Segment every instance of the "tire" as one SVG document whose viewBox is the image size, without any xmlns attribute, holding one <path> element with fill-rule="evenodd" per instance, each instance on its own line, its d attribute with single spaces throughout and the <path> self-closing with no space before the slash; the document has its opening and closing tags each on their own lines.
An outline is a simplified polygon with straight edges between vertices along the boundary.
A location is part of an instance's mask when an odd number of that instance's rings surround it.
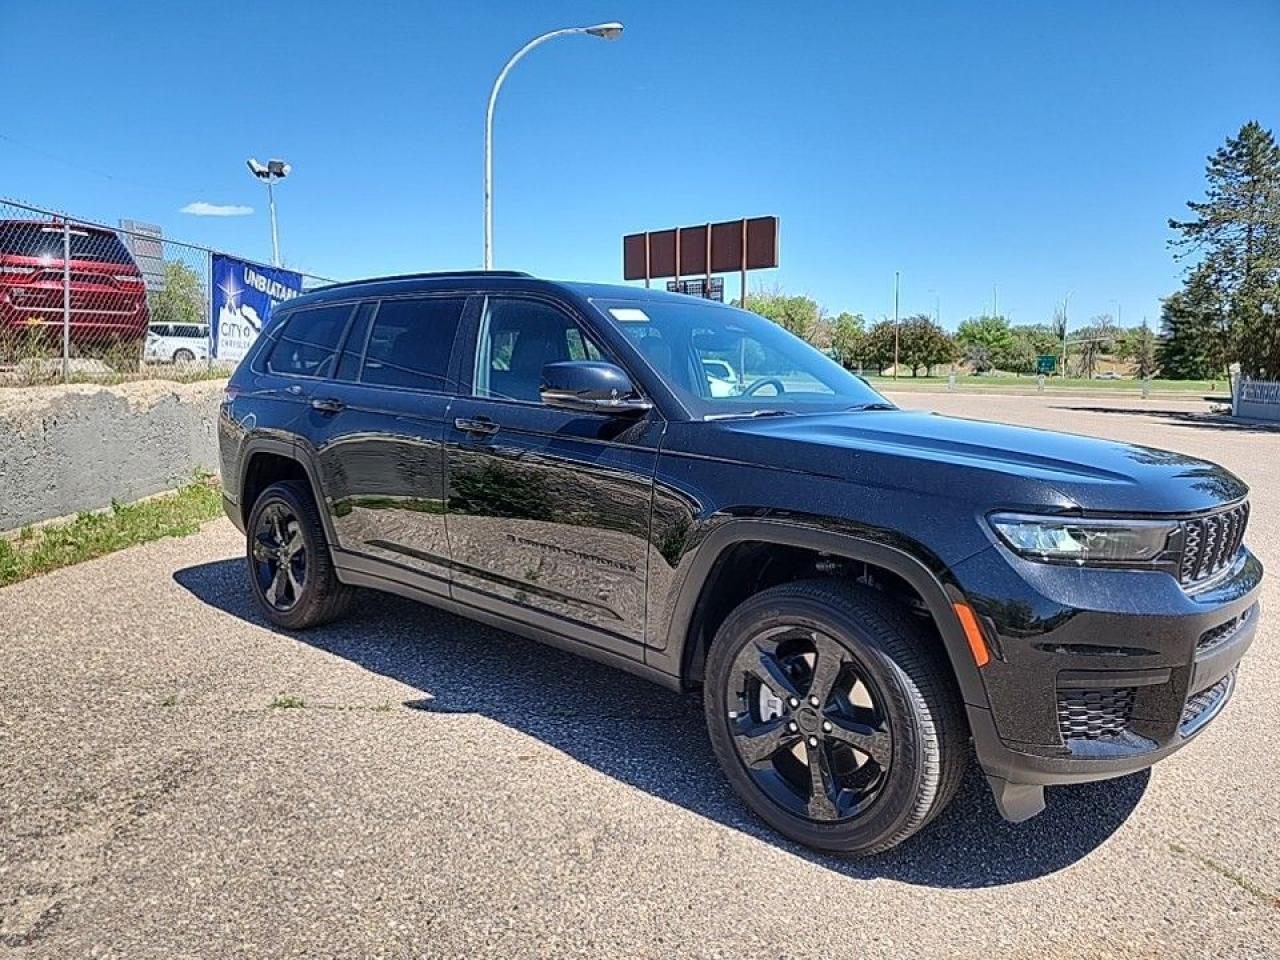
<svg viewBox="0 0 1280 960">
<path fill-rule="evenodd" d="M 874 590 L 840 580 L 806 580 L 774 587 L 754 596 L 732 611 L 717 633 L 708 655 L 704 703 L 711 744 L 732 786 L 755 813 L 786 838 L 816 849 L 867 856 L 893 848 L 924 827 L 952 799 L 967 765 L 969 735 L 959 695 L 939 640 L 931 635 L 904 609 Z M 808 698 L 816 693 L 822 695 L 817 707 Z"/>
<path fill-rule="evenodd" d="M 264 615 L 275 625 L 292 630 L 308 629 L 331 621 L 346 613 L 355 591 L 337 579 L 329 546 L 315 501 L 308 485 L 294 481 L 275 483 L 263 491 L 254 504 L 246 528 L 246 562 L 250 586 Z"/>
<path fill-rule="evenodd" d="M 172 361 L 176 364 L 186 364 L 195 361 L 195 356 L 193 352 L 186 348 L 180 348 L 173 353 Z"/>
</svg>

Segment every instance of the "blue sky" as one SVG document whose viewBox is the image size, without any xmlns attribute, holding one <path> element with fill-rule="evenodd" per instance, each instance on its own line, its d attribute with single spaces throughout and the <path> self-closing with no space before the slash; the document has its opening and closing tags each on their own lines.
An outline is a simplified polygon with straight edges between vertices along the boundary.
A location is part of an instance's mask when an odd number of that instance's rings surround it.
<svg viewBox="0 0 1280 960">
<path fill-rule="evenodd" d="M 893 271 L 902 271 L 902 312 L 940 310 L 946 327 L 990 308 L 994 284 L 1000 309 L 1018 322 L 1043 322 L 1069 290 L 1073 324 L 1104 312 L 1156 323 L 1159 298 L 1176 287 L 1180 271 L 1166 247 L 1165 221 L 1202 192 L 1204 157 L 1250 118 L 1280 132 L 1280 2 L 1208 2 L 670 3 L 665 0 L 479 3 L 110 3 L 61 0 L 55 10 L 32 2 L 0 5 L 0 81 L 10 104 L 0 125 L 0 194 L 114 223 L 120 216 L 158 222 L 168 235 L 267 260 L 271 251 L 264 191 L 243 166 L 248 155 L 285 157 L 296 169 L 277 192 L 285 262 L 335 278 L 480 265 L 482 234 L 482 134 L 488 87 L 507 56 L 532 36 L 551 28 L 620 18 L 627 30 L 617 43 L 573 36 L 541 46 L 513 70 L 498 105 L 495 156 L 495 265 L 556 277 L 620 281 L 622 233 L 769 213 L 781 218 L 781 268 L 754 274 L 751 282 L 811 295 L 832 312 L 847 308 L 875 318 L 892 312 Z M 246 217 L 198 217 L 177 211 L 197 201 L 254 208 Z"/>
</svg>

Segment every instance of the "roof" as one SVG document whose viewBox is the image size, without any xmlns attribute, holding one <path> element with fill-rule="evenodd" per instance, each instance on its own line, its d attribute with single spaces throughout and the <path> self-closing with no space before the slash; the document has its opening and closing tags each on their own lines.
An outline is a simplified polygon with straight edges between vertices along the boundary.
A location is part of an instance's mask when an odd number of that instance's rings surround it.
<svg viewBox="0 0 1280 960">
<path fill-rule="evenodd" d="M 558 291 L 586 299 L 641 300 L 669 300 L 687 303 L 687 296 L 661 290 L 631 285 L 549 280 L 518 271 L 494 271 L 460 270 L 368 278 L 318 287 L 289 302 L 290 308 L 355 297 L 374 296 L 387 296 L 459 286 L 471 286 L 476 280 L 486 280 L 485 287 L 495 290 L 531 290 Z"/>
</svg>

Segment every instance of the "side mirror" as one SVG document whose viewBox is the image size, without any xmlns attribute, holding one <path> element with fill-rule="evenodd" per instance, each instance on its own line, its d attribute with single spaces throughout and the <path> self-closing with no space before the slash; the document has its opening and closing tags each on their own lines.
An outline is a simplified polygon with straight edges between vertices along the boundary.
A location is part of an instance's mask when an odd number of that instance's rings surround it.
<svg viewBox="0 0 1280 960">
<path fill-rule="evenodd" d="M 544 404 L 561 409 L 627 416 L 638 416 L 650 411 L 652 404 L 640 396 L 626 373 L 614 364 L 605 362 L 581 360 L 549 363 L 543 367 L 540 397 Z"/>
</svg>

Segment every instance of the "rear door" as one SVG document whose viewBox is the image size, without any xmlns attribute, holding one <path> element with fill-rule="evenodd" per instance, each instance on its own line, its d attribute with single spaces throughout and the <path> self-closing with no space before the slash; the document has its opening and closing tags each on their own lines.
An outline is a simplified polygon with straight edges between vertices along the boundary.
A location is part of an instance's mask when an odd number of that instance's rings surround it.
<svg viewBox="0 0 1280 960">
<path fill-rule="evenodd" d="M 457 389 L 452 346 L 469 304 L 466 293 L 375 299 L 359 305 L 332 378 L 306 412 L 306 429 L 299 431 L 311 442 L 339 550 L 351 555 L 340 561 L 368 572 L 407 582 L 429 592 L 448 595 L 449 561 L 445 524 L 445 473 L 443 447 L 445 419 Z"/>
<path fill-rule="evenodd" d="M 468 343 L 466 394 L 450 407 L 446 429 L 448 474 L 448 535 L 454 567 L 454 598 L 463 603 L 532 624 L 639 660 L 643 635 L 651 487 L 664 422 L 654 413 L 640 420 L 554 409 L 542 404 L 538 394 L 543 364 L 572 359 L 609 359 L 568 306 L 540 297 L 503 295 L 488 297 Z"/>
</svg>

